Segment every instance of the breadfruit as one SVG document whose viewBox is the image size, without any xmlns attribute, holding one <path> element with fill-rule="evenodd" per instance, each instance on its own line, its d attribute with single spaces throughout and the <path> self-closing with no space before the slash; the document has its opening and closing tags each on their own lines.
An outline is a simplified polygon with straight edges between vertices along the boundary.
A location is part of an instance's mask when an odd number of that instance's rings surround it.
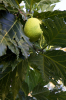
<svg viewBox="0 0 66 100">
<path fill-rule="evenodd" d="M 41 21 L 36 18 L 29 18 L 26 22 L 24 28 L 24 32 L 27 37 L 29 37 L 30 41 L 33 41 L 31 42 L 36 41 L 41 37 L 41 35 L 43 32 L 40 26 L 41 22 Z"/>
</svg>

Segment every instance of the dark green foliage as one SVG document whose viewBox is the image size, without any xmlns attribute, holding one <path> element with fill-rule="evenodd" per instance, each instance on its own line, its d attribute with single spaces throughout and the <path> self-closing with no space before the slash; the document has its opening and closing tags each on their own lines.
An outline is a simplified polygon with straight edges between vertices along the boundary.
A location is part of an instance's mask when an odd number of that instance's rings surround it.
<svg viewBox="0 0 66 100">
<path fill-rule="evenodd" d="M 49 77 L 54 77 L 55 79 L 55 76 L 58 80 L 61 76 L 64 82 L 66 82 L 66 78 L 65 80 L 66 74 L 66 65 L 65 67 L 66 63 L 66 53 L 60 50 L 57 51 L 55 50 L 51 51 L 47 51 L 44 55 L 44 57 L 45 63 L 44 63 L 46 67 L 45 66 L 45 71 L 48 73 L 46 74 L 51 76 Z M 47 63 L 47 61 L 48 61 L 48 62 Z M 66 86 L 66 83 L 65 84 Z"/>
<path fill-rule="evenodd" d="M 61 79 L 63 83 L 63 86 L 66 85 L 66 52 L 61 50 L 61 49 L 66 47 L 66 11 L 53 11 L 54 5 L 51 6 L 51 4 L 58 2 L 60 1 L 58 0 L 24 0 L 26 9 L 26 12 L 23 11 L 19 5 L 19 2 L 20 4 L 21 0 L 0 0 L 0 99 L 3 100 L 66 100 L 66 92 L 63 92 L 61 85 L 58 85 L 57 80 L 59 80 Z M 30 42 L 28 37 L 26 37 L 23 30 L 24 28 L 25 23 L 31 16 L 35 17 L 41 20 L 42 24 L 39 26 L 41 27 L 43 31 L 43 35 L 41 37 L 38 41 L 32 43 Z M 50 82 L 53 82 L 55 86 L 54 89 L 50 90 L 48 88 L 49 88 L 49 84 L 47 88 L 44 86 L 46 85 Z M 55 49 L 60 48 L 57 50 Z M 38 10 L 42 9 L 41 10 L 41 11 Z"/>
<path fill-rule="evenodd" d="M 19 4 L 24 0 L 14 0 Z"/>
<path fill-rule="evenodd" d="M 0 33 L 0 43 L 1 49 L 0 47 L 1 50 L 0 51 L 1 53 L 0 54 L 1 56 L 5 54 L 7 49 L 7 45 L 9 49 L 18 56 L 19 56 L 19 50 L 20 48 L 23 53 L 24 51 L 24 55 L 27 59 L 27 57 L 29 53 L 28 52 L 29 48 L 29 44 L 31 47 L 31 43 L 30 43 L 28 38 L 24 35 L 20 21 L 18 21 L 16 17 L 12 14 L 4 10 L 1 10 L 0 13 L 1 14 L 0 17 L 1 15 L 0 20 L 0 30 L 1 28 Z"/>
<path fill-rule="evenodd" d="M 47 42 L 48 45 L 52 45 L 61 47 L 65 47 L 66 45 L 65 40 L 66 42 L 65 35 L 66 37 L 66 32 L 65 28 L 66 30 L 66 25 L 63 18 L 54 17 L 54 19 L 53 20 L 49 18 L 49 19 L 44 20 L 44 23 L 42 27 L 43 31 L 43 33 Z"/>
<path fill-rule="evenodd" d="M 50 92 L 50 94 L 48 98 L 50 100 L 58 100 L 56 99 L 61 100 L 66 100 L 66 92 L 62 92 L 58 93 L 55 94 L 54 92 Z"/>
<path fill-rule="evenodd" d="M 28 84 L 30 93 L 38 84 L 46 85 L 44 84 L 47 84 L 42 78 L 41 74 L 36 70 L 33 70 L 29 68 L 26 75 L 26 80 L 25 80 Z"/>
<path fill-rule="evenodd" d="M 49 90 L 48 89 L 43 87 L 44 86 L 39 85 L 35 87 L 33 91 L 32 96 L 36 97 L 37 99 L 38 100 L 47 100 L 47 96 L 49 95 Z"/>
<path fill-rule="evenodd" d="M 20 88 L 24 88 L 22 89 L 25 90 L 25 87 L 23 83 L 24 83 L 23 80 L 25 79 L 25 75 L 27 72 L 28 64 L 26 65 L 25 66 L 24 68 L 24 64 L 27 62 L 22 60 L 22 59 L 19 58 L 17 61 L 16 55 L 15 55 L 11 53 L 12 54 L 9 54 L 4 57 L 2 57 L 3 60 L 0 59 L 0 93 L 4 94 L 5 95 L 4 99 L 11 90 L 13 94 L 13 96 L 15 99 Z M 22 83 L 23 85 L 24 86 L 21 85 Z M 27 87 L 26 89 L 28 90 Z M 25 84 L 27 84 L 26 82 Z"/>
<path fill-rule="evenodd" d="M 41 14 L 36 11 L 34 11 L 34 15 L 32 16 L 37 17 L 38 15 L 38 18 L 45 19 L 50 19 L 48 18 L 54 19 L 54 17 L 65 18 L 66 16 L 66 11 L 54 10 L 56 11 L 51 12 L 53 11 L 41 12 Z"/>
</svg>

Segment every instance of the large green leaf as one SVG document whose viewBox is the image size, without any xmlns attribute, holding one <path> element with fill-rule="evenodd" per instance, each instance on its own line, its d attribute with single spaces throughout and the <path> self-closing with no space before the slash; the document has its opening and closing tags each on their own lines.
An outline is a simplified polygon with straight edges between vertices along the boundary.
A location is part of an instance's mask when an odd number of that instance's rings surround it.
<svg viewBox="0 0 66 100">
<path fill-rule="evenodd" d="M 43 57 L 44 55 L 44 70 L 46 71 L 44 71 L 47 76 L 50 76 L 47 78 L 51 77 L 54 77 L 56 79 L 62 78 L 62 79 L 66 86 L 66 53 L 60 50 L 54 50 L 52 51 L 48 51 L 45 53 L 44 53 Z"/>
<path fill-rule="evenodd" d="M 0 95 L 1 93 L 0 98 L 1 96 L 3 100 L 7 97 L 6 96 L 10 90 L 11 80 L 14 76 L 15 75 L 15 71 L 13 72 L 11 72 L 11 68 L 10 67 L 8 68 L 3 72 L 0 71 L 0 78 L 2 78 L 0 81 Z M 13 76 L 12 77 L 12 75 L 13 75 Z"/>
<path fill-rule="evenodd" d="M 31 45 L 31 43 L 29 41 L 28 37 L 25 36 L 23 32 L 22 25 L 15 17 L 13 14 L 9 13 L 6 11 L 2 11 L 4 10 L 0 11 L 1 15 L 0 20 L 0 42 L 1 48 L 0 46 L 1 51 L 0 49 L 1 53 L 0 56 L 1 54 L 1 56 L 5 54 L 6 52 L 6 47 L 7 45 L 9 49 L 18 56 L 19 56 L 19 50 L 20 48 L 22 52 L 26 58 L 27 58 L 27 57 L 29 53 L 28 54 L 29 49 L 29 45 Z"/>
<path fill-rule="evenodd" d="M 64 19 L 64 18 L 53 17 L 55 18 L 53 20 L 49 18 L 49 19 L 44 20 L 44 24 L 42 25 L 43 33 L 47 42 L 48 45 L 52 45 L 62 47 L 66 47 L 66 37 L 65 39 L 66 35 L 66 25 Z"/>
<path fill-rule="evenodd" d="M 38 54 L 34 53 L 32 54 L 31 54 L 28 60 L 31 66 L 32 67 L 38 70 L 39 72 L 39 68 L 40 69 L 43 76 L 44 78 L 44 57 Z M 37 69 L 37 67 L 38 67 L 38 68 Z"/>
<path fill-rule="evenodd" d="M 37 100 L 47 100 L 47 96 L 49 95 L 49 90 L 48 89 L 43 87 L 44 86 L 38 85 L 37 85 L 32 92 L 32 96 L 37 98 Z"/>
<path fill-rule="evenodd" d="M 2 66 L 1 69 L 0 80 L 4 78 L 4 75 L 5 77 L 8 73 L 9 75 L 9 72 L 14 70 L 17 65 L 23 60 L 19 58 L 18 61 L 15 55 L 11 52 L 5 56 L 0 57 L 0 66 Z"/>
<path fill-rule="evenodd" d="M 44 3 L 45 4 L 50 4 L 55 3 L 60 1 L 58 0 L 41 0 L 40 2 Z M 35 0 L 37 1 L 39 0 Z"/>
<path fill-rule="evenodd" d="M 54 92 L 50 92 L 50 95 L 48 96 L 48 100 L 58 100 L 56 99 L 61 100 L 66 100 L 66 92 L 60 92 L 59 94 L 59 92 L 55 94 Z"/>
<path fill-rule="evenodd" d="M 20 89 L 21 83 L 21 82 L 18 75 L 17 76 L 17 71 L 15 76 L 13 76 L 13 77 L 11 85 L 12 87 L 11 86 L 11 91 L 13 94 L 13 96 L 14 100 L 15 100 L 18 93 Z"/>
<path fill-rule="evenodd" d="M 41 73 L 42 73 L 43 77 L 46 81 L 50 81 L 48 80 L 53 81 L 52 77 L 53 79 L 54 77 L 54 83 L 56 79 L 57 80 L 61 78 L 63 79 L 61 80 L 65 83 L 63 84 L 66 84 L 66 53 L 60 50 L 54 50 L 52 51 L 47 51 L 43 54 L 39 55 L 40 54 L 34 54 L 36 55 L 32 54 L 29 58 L 29 62 L 32 67 L 36 69 L 36 68 L 40 69 Z"/>
<path fill-rule="evenodd" d="M 2 95 L 0 95 L 3 99 L 4 100 L 8 93 L 11 92 L 13 93 L 13 98 L 15 99 L 18 93 L 20 88 L 22 88 L 24 90 L 25 94 L 28 94 L 29 90 L 29 87 L 28 89 L 26 88 L 24 87 L 26 86 L 28 86 L 23 84 L 24 82 L 27 71 L 28 65 L 26 62 L 27 61 L 25 61 L 21 58 L 18 59 L 18 61 L 16 57 L 13 53 L 9 53 L 8 55 L 1 57 L 0 58 L 0 94 Z M 26 89 L 28 90 L 26 91 L 25 89 Z M 25 84 L 27 84 L 26 82 Z"/>
<path fill-rule="evenodd" d="M 0 50 L 0 56 L 5 55 L 3 54 L 7 54 L 6 53 L 7 48 L 5 44 L 1 43 L 0 46 L 1 47 Z"/>
<path fill-rule="evenodd" d="M 18 3 L 20 3 L 24 0 L 14 0 Z"/>
<path fill-rule="evenodd" d="M 19 62 L 18 69 L 18 74 L 21 81 L 24 81 L 26 77 L 28 67 L 28 63 L 27 60 L 24 59 L 20 64 Z M 22 67 L 21 68 L 21 66 L 22 66 Z"/>
<path fill-rule="evenodd" d="M 25 81 L 28 83 L 30 93 L 34 88 L 34 87 L 38 85 L 39 84 L 46 85 L 45 81 L 43 81 L 41 74 L 37 71 L 33 69 L 33 70 L 29 68 L 27 72 Z"/>
<path fill-rule="evenodd" d="M 26 96 L 29 94 L 29 89 L 28 85 L 24 80 L 22 83 L 22 89 Z"/>
<path fill-rule="evenodd" d="M 43 12 L 39 13 L 36 11 L 34 11 L 34 15 L 32 16 L 37 17 L 37 15 L 39 19 L 45 19 L 52 18 L 52 19 L 56 16 L 60 18 L 62 18 L 66 17 L 66 11 L 62 11 L 56 10 L 52 12 L 52 11 Z M 46 10 L 46 9 L 47 8 L 43 9 Z"/>
<path fill-rule="evenodd" d="M 44 82 L 49 82 L 49 74 L 48 77 L 46 72 L 45 74 L 45 67 L 44 62 L 45 64 L 44 56 L 39 54 L 34 53 L 32 54 L 31 54 L 28 60 L 31 67 L 32 67 L 37 71 L 40 73 L 41 73 L 42 79 L 43 77 Z M 38 77 L 37 75 L 36 79 Z M 31 75 L 30 77 L 32 77 Z"/>
<path fill-rule="evenodd" d="M 23 92 L 24 90 L 25 95 L 28 95 L 29 91 L 28 85 L 25 81 L 24 82 L 27 71 L 28 66 L 27 61 L 21 60 L 20 59 L 20 63 L 19 61 L 17 65 L 16 64 L 17 68 L 16 74 L 12 85 L 12 92 L 15 98 L 16 98 L 16 94 L 17 95 L 20 88 L 22 88 Z"/>
<path fill-rule="evenodd" d="M 19 13 L 18 12 L 17 8 L 14 8 L 10 6 L 9 6 L 4 7 L 6 6 L 2 3 L 0 3 L 0 10 L 6 10 L 11 13 L 15 14 Z"/>
</svg>

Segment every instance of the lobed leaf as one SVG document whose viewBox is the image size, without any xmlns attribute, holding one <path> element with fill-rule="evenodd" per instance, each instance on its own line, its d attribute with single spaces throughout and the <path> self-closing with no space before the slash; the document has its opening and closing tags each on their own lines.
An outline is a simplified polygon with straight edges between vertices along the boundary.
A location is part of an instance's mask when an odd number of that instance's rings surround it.
<svg viewBox="0 0 66 100">
<path fill-rule="evenodd" d="M 29 68 L 27 72 L 25 81 L 26 81 L 29 87 L 29 91 L 31 92 L 34 88 L 36 86 L 39 84 L 45 85 L 46 84 L 45 81 L 43 81 L 41 74 L 36 70 Z M 33 66 L 32 65 L 32 67 L 33 67 Z"/>
<path fill-rule="evenodd" d="M 6 11 L 0 11 L 1 12 L 0 25 L 0 39 L 1 37 L 0 42 L 1 48 L 2 50 L 3 48 L 3 52 L 1 49 L 1 54 L 0 53 L 1 56 L 6 53 L 6 51 L 7 45 L 8 47 L 11 51 L 17 55 L 18 58 L 19 55 L 19 50 L 20 48 L 22 52 L 27 59 L 29 53 L 28 50 L 29 52 L 29 47 L 33 45 L 29 42 L 29 40 L 24 34 L 22 28 L 22 24 L 17 20 L 13 14 L 9 13 Z"/>
<path fill-rule="evenodd" d="M 50 81 L 54 81 L 54 84 L 56 79 L 57 80 L 61 78 L 62 78 L 63 83 L 66 84 L 66 53 L 60 50 L 54 50 L 50 51 L 51 50 L 44 52 L 45 53 L 40 55 L 38 54 L 39 55 L 35 54 L 36 55 L 32 54 L 29 58 L 29 62 L 31 66 L 32 67 L 37 70 L 39 71 L 37 72 L 41 72 L 43 79 L 48 82 L 50 79 Z M 53 79 L 54 77 L 54 80 Z"/>
<path fill-rule="evenodd" d="M 41 55 L 34 53 L 32 54 L 31 54 L 28 60 L 30 65 L 31 65 L 31 67 L 35 68 L 36 70 L 38 66 L 38 72 L 40 70 L 43 77 L 44 79 L 44 57 Z"/>
<path fill-rule="evenodd" d="M 33 96 L 37 98 L 37 100 L 47 100 L 47 96 L 49 95 L 49 90 L 48 89 L 43 87 L 44 86 L 37 85 L 34 89 L 32 93 L 32 97 Z"/>
<path fill-rule="evenodd" d="M 12 92 L 13 94 L 13 99 L 16 99 L 16 97 L 21 87 L 24 89 L 24 92 L 28 94 L 29 93 L 25 91 L 25 86 L 25 85 L 21 83 L 24 82 L 27 71 L 28 64 L 25 62 L 27 61 L 25 61 L 21 58 L 18 59 L 18 61 L 16 57 L 13 53 L 9 53 L 8 55 L 0 57 L 0 95 L 1 93 L 0 97 L 3 99 L 5 99 L 8 94 L 8 93 Z M 26 90 L 29 91 L 29 88 Z M 26 82 L 25 84 L 27 84 Z"/>
<path fill-rule="evenodd" d="M 57 100 L 55 99 L 62 100 L 66 100 L 66 92 L 61 91 L 60 93 L 56 93 L 56 94 L 51 92 L 49 96 L 48 97 L 49 100 Z"/>
<path fill-rule="evenodd" d="M 66 34 L 66 26 L 65 22 L 63 18 L 54 17 L 54 19 L 53 20 L 49 18 L 49 19 L 44 20 L 44 23 L 42 27 L 43 31 L 43 33 L 47 42 L 48 45 L 52 45 L 62 47 L 66 47 L 66 38 L 65 40 Z"/>
<path fill-rule="evenodd" d="M 50 78 L 54 77 L 54 79 L 57 79 L 62 78 L 62 80 L 66 85 L 66 53 L 60 50 L 54 50 L 52 51 L 48 51 L 45 53 L 44 53 L 43 57 L 44 55 L 44 68 L 45 72 L 44 70 L 46 77 L 47 75 L 49 79 Z"/>
<path fill-rule="evenodd" d="M 34 16 L 33 14 L 34 17 L 38 16 L 38 18 L 40 18 L 44 20 L 45 19 L 52 18 L 53 20 L 55 16 L 61 18 L 65 18 L 66 16 L 66 11 L 62 11 L 56 10 L 54 11 L 50 11 L 38 13 L 37 11 L 34 11 Z"/>
</svg>

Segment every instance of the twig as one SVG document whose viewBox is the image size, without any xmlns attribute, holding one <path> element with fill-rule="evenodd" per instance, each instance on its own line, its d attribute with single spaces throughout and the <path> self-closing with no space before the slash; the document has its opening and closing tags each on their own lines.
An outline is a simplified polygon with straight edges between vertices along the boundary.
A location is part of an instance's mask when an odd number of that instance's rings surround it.
<svg viewBox="0 0 66 100">
<path fill-rule="evenodd" d="M 20 9 L 19 12 L 25 16 L 24 22 L 26 19 L 26 14 L 24 14 Z"/>
<path fill-rule="evenodd" d="M 39 51 L 43 53 L 43 50 L 49 45 L 47 45 L 41 49 L 38 49 L 34 46 L 36 45 L 33 45 L 33 49 L 37 52 L 39 52 Z"/>
</svg>

